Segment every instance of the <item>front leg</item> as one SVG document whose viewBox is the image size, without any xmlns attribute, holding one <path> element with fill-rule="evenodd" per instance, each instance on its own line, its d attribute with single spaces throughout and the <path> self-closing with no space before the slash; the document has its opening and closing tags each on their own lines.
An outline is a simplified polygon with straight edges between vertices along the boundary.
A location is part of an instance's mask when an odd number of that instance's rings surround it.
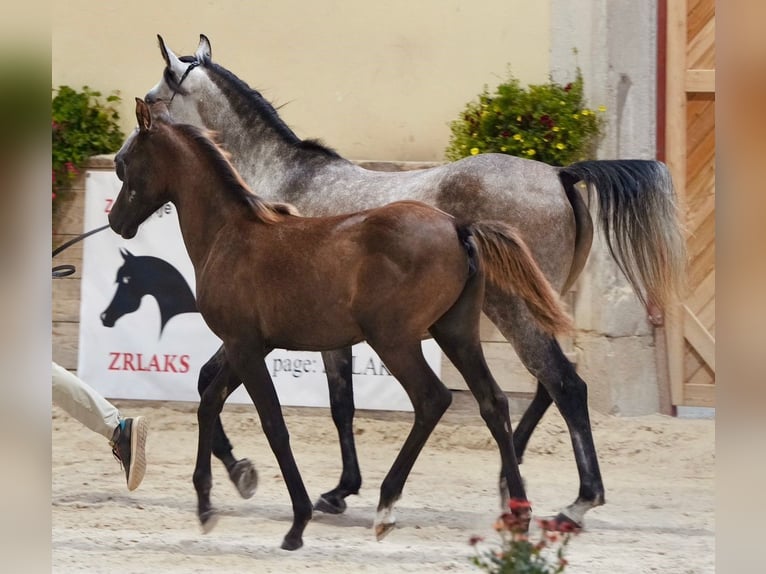
<svg viewBox="0 0 766 574">
<path fill-rule="evenodd" d="M 212 453 L 224 464 L 230 479 L 237 489 L 241 497 L 247 499 L 252 497 L 256 491 L 258 479 L 257 470 L 248 458 L 236 459 L 233 453 L 233 448 L 224 431 L 220 416 L 217 416 L 213 432 Z M 202 367 L 198 379 L 198 391 L 201 397 L 222 368 L 226 367 L 226 357 L 222 346 Z M 230 368 L 225 376 L 230 377 L 226 384 L 232 393 L 241 383 Z"/>
<path fill-rule="evenodd" d="M 210 532 L 217 522 L 217 516 L 210 502 L 210 492 L 212 487 L 211 464 L 211 453 L 213 449 L 215 426 L 226 399 L 240 383 L 230 387 L 229 382 L 239 380 L 235 378 L 229 364 L 224 360 L 210 380 L 201 396 L 200 404 L 197 411 L 198 425 L 198 448 L 193 480 L 198 499 L 198 516 L 204 533 Z"/>
<path fill-rule="evenodd" d="M 296 550 L 303 545 L 302 534 L 312 515 L 312 505 L 290 447 L 288 431 L 282 413 L 277 394 L 265 362 L 265 352 L 262 354 L 253 352 L 254 345 L 243 345 L 234 349 L 227 348 L 227 355 L 254 403 L 258 412 L 262 427 L 271 448 L 276 457 L 291 498 L 294 516 L 292 525 L 280 546 L 287 550 Z"/>
</svg>

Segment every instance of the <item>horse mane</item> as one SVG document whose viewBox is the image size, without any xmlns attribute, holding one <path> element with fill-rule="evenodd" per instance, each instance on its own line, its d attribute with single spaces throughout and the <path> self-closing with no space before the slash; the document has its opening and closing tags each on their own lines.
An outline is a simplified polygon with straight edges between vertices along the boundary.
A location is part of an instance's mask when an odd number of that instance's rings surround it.
<svg viewBox="0 0 766 574">
<path fill-rule="evenodd" d="M 222 179 L 227 191 L 250 208 L 255 220 L 265 223 L 275 223 L 282 220 L 287 216 L 298 214 L 297 210 L 288 204 L 278 203 L 273 204 L 266 201 L 254 194 L 231 163 L 227 152 L 216 142 L 214 133 L 189 124 L 169 124 L 187 138 L 193 141 L 202 152 L 211 162 L 215 171 Z"/>
<path fill-rule="evenodd" d="M 214 82 L 223 92 L 226 97 L 232 101 L 237 101 L 229 96 L 232 91 L 251 106 L 248 110 L 239 110 L 250 115 L 253 111 L 286 142 L 299 149 L 319 154 L 334 159 L 343 159 L 336 151 L 315 139 L 301 140 L 281 118 L 272 104 L 265 99 L 260 92 L 252 88 L 248 84 L 220 65 L 213 62 L 206 57 L 200 64 L 211 72 L 211 77 Z M 182 57 L 183 62 L 187 58 L 194 62 L 194 57 Z"/>
</svg>

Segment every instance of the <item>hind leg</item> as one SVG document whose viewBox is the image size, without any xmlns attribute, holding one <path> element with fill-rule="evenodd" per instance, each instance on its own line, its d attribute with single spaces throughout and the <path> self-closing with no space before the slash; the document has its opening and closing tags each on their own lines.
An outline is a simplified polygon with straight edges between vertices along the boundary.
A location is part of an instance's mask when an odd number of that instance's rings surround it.
<svg viewBox="0 0 766 574">
<path fill-rule="evenodd" d="M 571 523 L 579 527 L 583 525 L 585 513 L 590 509 L 604 504 L 604 490 L 590 424 L 587 400 L 587 387 L 565 355 L 556 340 L 538 330 L 524 303 L 516 298 L 497 297 L 488 290 L 484 311 L 512 344 L 527 368 L 538 380 L 561 413 L 569 430 L 580 481 L 580 485 L 577 499 L 558 514 L 556 520 Z M 545 400 L 543 396 L 535 407 L 539 410 L 528 417 L 529 429 L 526 439 L 533 429 L 532 422 L 542 416 Z"/>
<path fill-rule="evenodd" d="M 480 412 L 498 447 L 501 459 L 501 481 L 505 484 L 511 499 L 520 503 L 511 507 L 512 512 L 517 515 L 521 525 L 525 530 L 528 526 L 531 509 L 528 505 L 524 486 L 519 470 L 513 443 L 513 436 L 507 397 L 500 388 L 491 374 L 485 360 L 481 346 L 478 327 L 481 308 L 481 283 L 477 281 L 473 286 L 470 282 L 460 299 L 453 308 L 431 327 L 430 331 L 436 341 L 461 374 L 478 403 Z"/>
<path fill-rule="evenodd" d="M 353 430 L 353 419 L 355 411 L 352 381 L 352 351 L 350 346 L 346 348 L 322 353 L 328 382 L 332 418 L 338 433 L 343 467 L 339 483 L 335 488 L 321 495 L 314 505 L 315 510 L 338 515 L 346 510 L 345 497 L 358 493 L 362 482 L 355 445 Z"/>
<path fill-rule="evenodd" d="M 452 401 L 451 393 L 430 368 L 422 353 L 419 337 L 407 342 L 389 343 L 398 339 L 394 336 L 385 338 L 386 344 L 376 345 L 374 340 L 369 340 L 370 344 L 376 351 L 390 372 L 401 383 L 408 395 L 414 408 L 415 419 L 411 430 L 392 466 L 382 483 L 374 528 L 377 539 L 381 539 L 392 530 L 396 522 L 393 512 L 394 505 L 400 497 L 407 478 L 418 456 L 434 428 Z"/>
<path fill-rule="evenodd" d="M 241 497 L 247 499 L 252 497 L 256 491 L 258 479 L 257 472 L 251 461 L 246 458 L 236 459 L 233 454 L 233 447 L 224 431 L 219 415 L 214 422 L 212 452 L 224 465 L 227 470 L 230 479 L 237 489 Z M 230 378 L 225 384 L 231 393 L 239 386 L 240 382 L 230 369 L 225 368 L 226 357 L 222 346 L 206 363 L 200 370 L 198 381 L 198 392 L 201 397 L 219 373 L 223 376 Z"/>
</svg>

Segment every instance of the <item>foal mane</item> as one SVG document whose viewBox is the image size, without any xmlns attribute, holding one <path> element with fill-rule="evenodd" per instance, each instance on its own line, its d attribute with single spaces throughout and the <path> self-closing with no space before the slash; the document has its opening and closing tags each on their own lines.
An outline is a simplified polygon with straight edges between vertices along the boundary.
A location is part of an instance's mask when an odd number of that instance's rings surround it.
<svg viewBox="0 0 766 574">
<path fill-rule="evenodd" d="M 334 159 L 343 159 L 336 151 L 315 139 L 301 140 L 281 118 L 274 107 L 256 90 L 225 68 L 213 62 L 209 58 L 205 58 L 199 63 L 209 71 L 211 79 L 243 117 L 249 118 L 255 115 L 263 120 L 270 127 L 286 142 L 299 149 L 313 152 Z M 242 101 L 246 103 L 246 107 L 242 105 Z M 183 57 L 182 61 L 190 57 Z M 194 61 L 193 56 L 189 61 Z"/>
<path fill-rule="evenodd" d="M 250 208 L 255 220 L 265 223 L 275 223 L 289 216 L 298 215 L 297 209 L 288 204 L 267 202 L 252 192 L 230 161 L 228 153 L 216 142 L 214 133 L 189 124 L 168 124 L 183 136 L 192 141 L 211 162 L 216 173 L 220 176 L 227 191 L 240 201 Z"/>
</svg>

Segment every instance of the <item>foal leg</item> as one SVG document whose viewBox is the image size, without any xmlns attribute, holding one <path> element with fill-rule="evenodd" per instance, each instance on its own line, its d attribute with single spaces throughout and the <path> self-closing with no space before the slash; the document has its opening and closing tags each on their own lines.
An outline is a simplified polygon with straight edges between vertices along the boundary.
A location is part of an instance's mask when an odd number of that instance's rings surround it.
<svg viewBox="0 0 766 574">
<path fill-rule="evenodd" d="M 402 384 L 413 405 L 415 418 L 413 426 L 403 446 L 382 483 L 374 526 L 376 536 L 379 541 L 388 534 L 395 525 L 396 520 L 393 514 L 394 504 L 400 497 L 407 478 L 418 456 L 435 426 L 452 401 L 451 393 L 430 368 L 423 355 L 419 339 L 395 346 L 388 343 L 384 346 L 376 345 L 368 341 L 378 354 L 391 374 Z"/>
<path fill-rule="evenodd" d="M 228 363 L 224 359 L 202 394 L 197 413 L 198 423 L 198 444 L 196 464 L 193 476 L 193 481 L 198 499 L 198 516 L 204 533 L 210 532 L 217 522 L 217 516 L 210 502 L 210 491 L 212 487 L 211 464 L 211 453 L 214 447 L 214 431 L 216 423 L 220 424 L 219 415 L 227 398 L 239 385 L 238 379 L 234 376 Z M 228 386 L 233 380 L 234 386 Z"/>
<path fill-rule="evenodd" d="M 557 521 L 570 523 L 582 528 L 585 512 L 604 503 L 604 489 L 589 419 L 586 383 L 580 378 L 555 339 L 541 332 L 536 326 L 525 304 L 518 298 L 497 297 L 488 290 L 485 302 L 485 312 L 512 344 L 527 368 L 545 389 L 563 416 L 570 434 L 580 481 L 578 498 L 558 514 Z M 544 404 L 543 398 L 538 405 Z"/>
<path fill-rule="evenodd" d="M 293 512 L 293 522 L 281 545 L 284 550 L 296 550 L 303 545 L 302 534 L 312 515 L 312 505 L 293 456 L 289 442 L 289 434 L 283 416 L 277 393 L 265 362 L 265 353 L 261 354 L 253 351 L 254 345 L 249 344 L 227 349 L 227 354 L 234 368 L 239 375 L 256 407 L 265 435 L 278 462 L 292 502 Z"/>
<path fill-rule="evenodd" d="M 315 510 L 338 515 L 346 510 L 345 498 L 352 494 L 358 494 L 362 481 L 353 433 L 353 419 L 355 411 L 352 381 L 352 347 L 347 348 L 322 353 L 328 384 L 332 417 L 338 433 L 343 467 L 339 483 L 335 488 L 321 495 L 314 505 Z"/>
<path fill-rule="evenodd" d="M 514 449 L 519 463 L 521 464 L 525 450 L 532 433 L 552 402 L 551 396 L 540 382 L 538 382 L 535 396 L 523 414 L 513 434 Z"/>
<path fill-rule="evenodd" d="M 246 458 L 237 460 L 233 455 L 233 448 L 225 433 L 219 415 L 216 419 L 213 434 L 213 443 L 212 452 L 224 465 L 229 475 L 230 480 L 234 483 L 240 495 L 246 499 L 251 498 L 256 491 L 258 480 L 257 472 L 251 461 Z M 198 392 L 201 397 L 221 369 L 226 360 L 222 346 L 207 362 L 201 369 L 198 379 Z M 226 371 L 231 379 L 225 384 L 232 392 L 241 384 L 230 369 Z"/>
</svg>

